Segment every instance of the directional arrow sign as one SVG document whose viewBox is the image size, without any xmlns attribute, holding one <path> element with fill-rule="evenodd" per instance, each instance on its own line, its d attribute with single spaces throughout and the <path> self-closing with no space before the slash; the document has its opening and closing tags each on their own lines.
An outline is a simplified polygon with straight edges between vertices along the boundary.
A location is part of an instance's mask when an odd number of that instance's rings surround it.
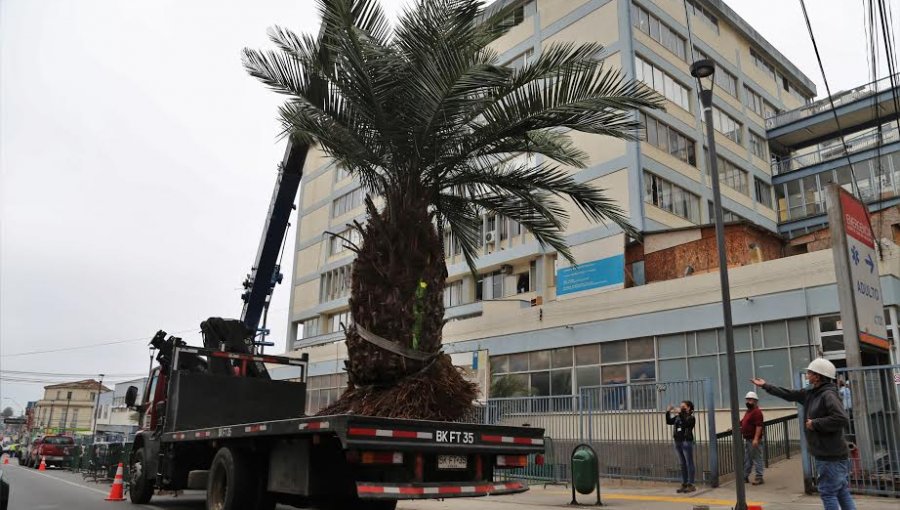
<svg viewBox="0 0 900 510">
<path fill-rule="evenodd" d="M 852 288 L 853 303 L 847 303 L 846 312 L 855 311 L 859 341 L 888 350 L 887 334 L 884 316 L 884 308 L 880 285 L 880 279 L 876 259 L 877 255 L 874 234 L 871 227 L 866 206 L 842 188 L 838 193 L 840 203 L 841 225 L 835 225 L 832 232 L 836 242 L 841 237 L 846 239 L 846 247 L 841 247 L 841 243 L 835 243 L 835 249 L 845 249 L 845 258 L 836 256 L 836 262 L 842 258 L 842 265 L 846 265 L 849 278 L 838 279 L 839 286 Z M 844 312 L 845 305 L 842 301 L 842 317 Z"/>
</svg>

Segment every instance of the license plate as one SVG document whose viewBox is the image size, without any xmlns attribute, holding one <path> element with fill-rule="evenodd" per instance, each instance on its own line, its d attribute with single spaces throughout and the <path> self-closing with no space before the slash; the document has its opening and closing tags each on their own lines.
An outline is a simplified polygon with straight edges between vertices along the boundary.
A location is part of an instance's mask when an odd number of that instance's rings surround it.
<svg viewBox="0 0 900 510">
<path fill-rule="evenodd" d="M 465 456 L 449 455 L 439 455 L 437 465 L 438 469 L 446 470 L 455 469 L 467 469 L 467 459 Z"/>
</svg>

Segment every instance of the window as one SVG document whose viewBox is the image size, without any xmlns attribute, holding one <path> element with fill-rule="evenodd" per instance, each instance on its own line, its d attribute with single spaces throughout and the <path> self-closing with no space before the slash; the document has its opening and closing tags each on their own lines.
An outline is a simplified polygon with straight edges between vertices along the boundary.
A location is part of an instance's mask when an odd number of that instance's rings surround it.
<svg viewBox="0 0 900 510">
<path fill-rule="evenodd" d="M 696 162 L 695 145 L 694 141 L 661 121 L 640 112 L 640 119 L 645 128 L 645 140 L 652 145 L 664 151 L 693 166 L 696 166 Z"/>
<path fill-rule="evenodd" d="M 531 16 L 536 12 L 536 8 L 534 0 L 523 0 L 520 4 L 504 22 L 512 26 L 516 26 L 522 23 L 527 18 Z"/>
<path fill-rule="evenodd" d="M 461 246 L 457 237 L 450 231 L 448 226 L 445 226 L 443 235 L 444 251 L 445 257 L 449 258 L 462 253 Z"/>
<path fill-rule="evenodd" d="M 358 188 L 341 196 L 333 201 L 332 217 L 338 217 L 362 205 L 364 196 L 362 188 Z"/>
<path fill-rule="evenodd" d="M 751 60 L 754 64 L 756 66 L 768 75 L 773 81 L 776 80 L 776 74 L 774 66 L 752 48 L 750 48 L 750 52 Z"/>
<path fill-rule="evenodd" d="M 773 201 L 772 186 L 758 178 L 754 178 L 755 194 L 757 202 L 769 208 L 773 208 Z"/>
<path fill-rule="evenodd" d="M 336 401 L 347 385 L 348 377 L 346 373 L 341 373 L 337 374 L 333 374 L 307 377 L 307 414 L 312 415 Z"/>
<path fill-rule="evenodd" d="M 640 57 L 635 56 L 636 75 L 636 79 L 643 82 L 677 105 L 687 110 L 690 110 L 689 93 L 689 89 L 667 74 L 660 69 L 647 62 Z"/>
<path fill-rule="evenodd" d="M 748 172 L 740 168 L 736 165 L 728 160 L 725 159 L 721 156 L 717 156 L 717 162 L 720 184 L 727 186 L 745 195 L 750 196 L 749 183 L 749 176 Z M 707 161 L 706 170 L 707 175 L 709 175 L 709 164 L 708 151 L 705 151 Z"/>
<path fill-rule="evenodd" d="M 335 236 L 331 236 L 329 242 L 329 255 L 336 255 L 344 252 L 348 250 L 348 247 L 346 246 L 347 240 L 354 245 L 360 246 L 361 240 L 361 235 L 358 230 L 354 228 L 350 228 L 342 231 L 337 234 L 341 237 Z"/>
<path fill-rule="evenodd" d="M 734 97 L 737 98 L 737 77 L 716 63 L 716 71 L 714 75 L 715 84 L 727 92 Z M 694 49 L 697 60 L 704 59 L 716 60 L 711 58 L 703 51 L 695 46 Z"/>
<path fill-rule="evenodd" d="M 516 290 L 517 294 L 521 294 L 530 292 L 530 272 L 524 272 L 517 275 L 517 283 Z"/>
<path fill-rule="evenodd" d="M 334 269 L 323 274 L 320 280 L 320 302 L 326 302 L 350 295 L 351 281 L 351 264 Z"/>
<path fill-rule="evenodd" d="M 761 136 L 752 131 L 749 131 L 749 144 L 751 153 L 761 159 L 766 160 L 767 158 L 767 150 L 766 143 L 765 139 Z"/>
<path fill-rule="evenodd" d="M 699 18 L 707 24 L 718 34 L 719 30 L 717 17 L 704 7 L 696 0 L 686 0 L 686 7 L 690 13 Z"/>
<path fill-rule="evenodd" d="M 636 4 L 632 4 L 632 22 L 636 28 L 658 42 L 680 58 L 686 61 L 686 39 L 679 34 L 652 14 Z"/>
<path fill-rule="evenodd" d="M 301 332 L 301 339 L 310 338 L 316 336 L 320 334 L 319 329 L 319 320 L 318 316 L 313 318 L 307 319 L 301 322 L 302 331 Z"/>
<path fill-rule="evenodd" d="M 492 291 L 492 299 L 498 299 L 504 297 L 504 286 L 505 274 L 501 271 L 496 271 L 491 273 Z"/>
<path fill-rule="evenodd" d="M 700 197 L 664 179 L 649 172 L 644 171 L 645 191 L 644 202 L 653 205 L 695 223 L 700 223 Z"/>
<path fill-rule="evenodd" d="M 74 394 L 70 391 L 68 391 L 67 394 L 67 400 L 71 400 L 73 395 Z"/>
<path fill-rule="evenodd" d="M 92 401 L 92 403 L 95 399 L 95 394 L 96 393 L 92 392 L 90 394 L 90 401 Z"/>
<path fill-rule="evenodd" d="M 747 107 L 761 117 L 765 118 L 763 107 L 763 103 L 764 101 L 762 97 L 748 86 L 744 84 L 744 89 L 745 103 Z"/>
<path fill-rule="evenodd" d="M 73 428 L 77 428 L 78 420 L 79 408 L 74 408 L 72 412 L 72 414 L 69 427 Z"/>
<path fill-rule="evenodd" d="M 744 217 L 727 209 L 723 208 L 723 222 L 728 223 L 746 221 Z M 708 200 L 708 208 L 710 212 L 709 214 L 710 218 L 710 222 L 714 222 L 714 216 L 715 212 L 714 202 Z"/>
<path fill-rule="evenodd" d="M 726 113 L 714 105 L 712 108 L 713 124 L 715 129 L 736 143 L 740 144 L 742 139 L 741 133 L 742 129 L 742 124 Z"/>
<path fill-rule="evenodd" d="M 447 308 L 463 304 L 462 299 L 462 288 L 463 280 L 457 280 L 452 282 L 446 282 L 444 290 L 444 307 Z"/>
<path fill-rule="evenodd" d="M 329 321 L 330 325 L 330 333 L 336 333 L 345 330 L 350 323 L 350 311 L 344 311 L 330 315 Z"/>
<path fill-rule="evenodd" d="M 821 346 L 823 352 L 845 351 L 844 343 L 842 322 L 840 315 L 833 315 L 818 318 Z"/>
<path fill-rule="evenodd" d="M 479 275 L 479 276 L 475 283 L 475 301 L 478 302 L 482 301 L 484 298 L 484 290 L 485 280 L 490 277 L 484 275 Z"/>
</svg>

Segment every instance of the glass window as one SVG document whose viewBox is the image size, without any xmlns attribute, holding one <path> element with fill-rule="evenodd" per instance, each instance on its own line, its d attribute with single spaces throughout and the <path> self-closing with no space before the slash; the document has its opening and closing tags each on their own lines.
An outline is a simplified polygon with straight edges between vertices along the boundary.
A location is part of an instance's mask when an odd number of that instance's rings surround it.
<svg viewBox="0 0 900 510">
<path fill-rule="evenodd" d="M 701 379 L 708 378 L 712 381 L 714 386 L 718 385 L 719 380 L 718 375 L 718 365 L 716 356 L 700 356 L 688 358 L 689 372 L 690 379 Z"/>
<path fill-rule="evenodd" d="M 493 356 L 490 358 L 491 372 L 494 373 L 505 373 L 509 372 L 509 357 L 504 355 L 505 356 Z"/>
<path fill-rule="evenodd" d="M 572 380 L 572 369 L 565 369 L 563 370 L 553 370 L 551 373 L 551 395 L 573 395 Z"/>
<path fill-rule="evenodd" d="M 793 387 L 790 371 L 790 357 L 787 349 L 776 349 L 772 350 L 764 350 L 756 352 L 754 356 L 755 362 L 755 371 L 753 376 L 764 378 L 768 383 L 783 387 Z"/>
<path fill-rule="evenodd" d="M 758 178 L 754 177 L 755 194 L 757 202 L 769 208 L 773 208 L 772 186 Z"/>
<path fill-rule="evenodd" d="M 697 342 L 698 354 L 704 355 L 707 354 L 716 354 L 718 351 L 718 338 L 716 330 L 697 331 Z"/>
<path fill-rule="evenodd" d="M 550 395 L 550 372 L 534 372 L 530 374 L 531 378 L 531 396 L 546 396 Z"/>
<path fill-rule="evenodd" d="M 788 330 L 791 345 L 809 345 L 809 336 L 807 323 L 806 319 L 794 319 L 788 321 Z"/>
<path fill-rule="evenodd" d="M 529 353 L 530 369 L 533 370 L 542 370 L 550 368 L 550 351 L 546 350 L 542 351 L 537 351 Z"/>
<path fill-rule="evenodd" d="M 630 377 L 630 382 L 651 382 L 656 380 L 656 371 L 655 362 L 651 362 L 633 363 L 629 365 Z"/>
<path fill-rule="evenodd" d="M 667 358 L 682 357 L 686 356 L 685 338 L 684 334 L 675 334 L 677 335 L 660 336 L 658 339 L 659 358 Z"/>
<path fill-rule="evenodd" d="M 628 360 L 632 361 L 636 360 L 653 359 L 655 358 L 654 345 L 654 339 L 647 337 L 649 338 L 632 339 L 627 342 Z"/>
<path fill-rule="evenodd" d="M 592 366 L 590 367 L 580 367 L 576 369 L 576 377 L 578 388 L 596 386 L 601 386 L 600 367 L 596 366 Z"/>
<path fill-rule="evenodd" d="M 623 384 L 627 382 L 626 365 L 612 365 L 610 366 L 603 366 L 601 372 L 603 385 L 619 384 Z"/>
<path fill-rule="evenodd" d="M 625 341 L 615 341 L 601 344 L 601 362 L 605 364 L 612 363 L 622 362 L 626 361 L 626 348 Z"/>
<path fill-rule="evenodd" d="M 658 376 L 660 381 L 679 381 L 688 380 L 686 359 L 681 358 L 680 359 L 664 360 L 659 360 L 659 372 Z"/>
<path fill-rule="evenodd" d="M 565 367 L 571 367 L 573 362 L 573 349 L 569 347 L 555 349 L 553 350 L 552 359 L 552 365 L 554 368 Z"/>
<path fill-rule="evenodd" d="M 529 353 L 517 353 L 509 356 L 509 372 L 521 372 L 528 371 Z"/>
<path fill-rule="evenodd" d="M 788 335 L 785 321 L 775 321 L 773 322 L 768 322 L 763 324 L 763 331 L 765 346 L 767 348 L 784 346 L 788 345 Z"/>
<path fill-rule="evenodd" d="M 585 365 L 594 365 L 599 364 L 599 344 L 592 344 L 590 345 L 584 345 L 575 347 L 575 363 L 580 366 Z"/>
</svg>

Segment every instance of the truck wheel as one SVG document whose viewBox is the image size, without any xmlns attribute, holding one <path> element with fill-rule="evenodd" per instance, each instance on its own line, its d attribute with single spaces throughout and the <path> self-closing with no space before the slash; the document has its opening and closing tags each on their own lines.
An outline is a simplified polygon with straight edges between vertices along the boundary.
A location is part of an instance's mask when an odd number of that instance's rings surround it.
<svg viewBox="0 0 900 510">
<path fill-rule="evenodd" d="M 212 462 L 208 480 L 206 506 L 206 510 L 245 510 L 253 507 L 255 492 L 255 479 L 244 456 L 239 452 L 228 447 L 222 447 L 216 454 Z"/>
<path fill-rule="evenodd" d="M 132 503 L 137 504 L 145 504 L 150 502 L 154 492 L 154 482 L 149 479 L 149 475 L 143 467 L 146 466 L 144 448 L 139 448 L 131 455 L 129 467 L 130 477 L 129 496 Z"/>
</svg>

